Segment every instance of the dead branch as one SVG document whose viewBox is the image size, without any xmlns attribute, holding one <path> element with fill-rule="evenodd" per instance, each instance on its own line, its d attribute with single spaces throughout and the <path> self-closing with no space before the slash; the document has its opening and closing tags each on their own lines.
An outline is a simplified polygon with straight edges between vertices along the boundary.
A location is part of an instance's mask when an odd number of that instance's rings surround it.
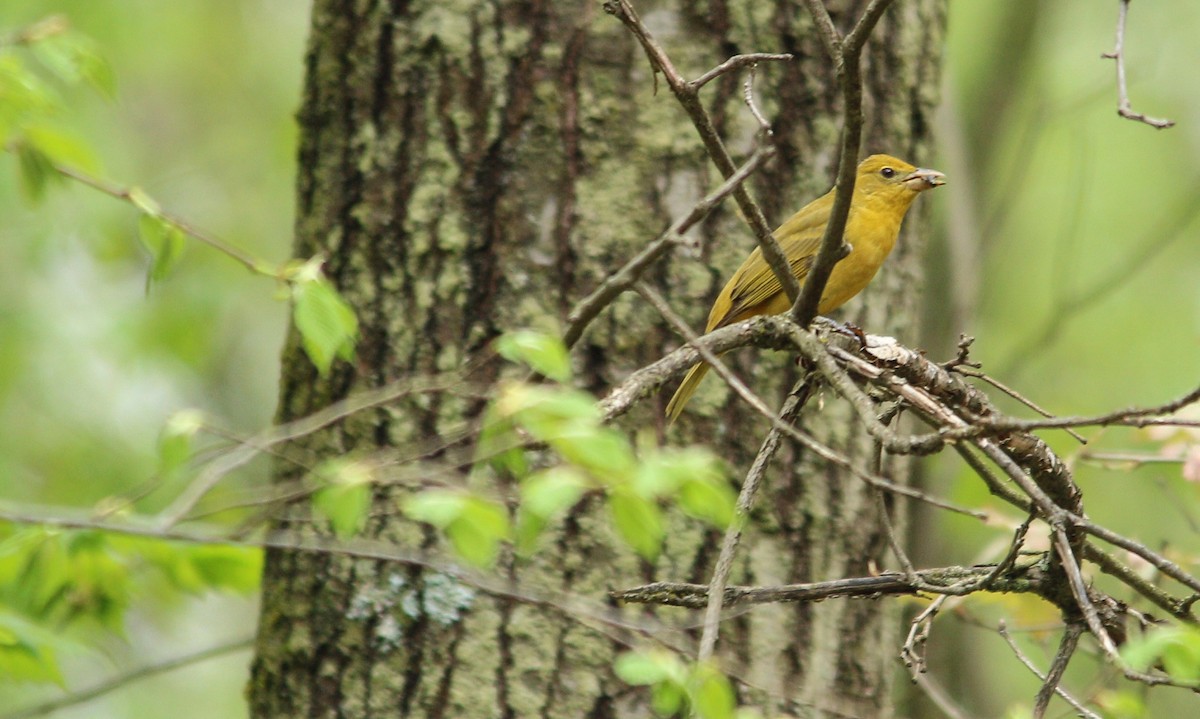
<svg viewBox="0 0 1200 719">
<path fill-rule="evenodd" d="M 1120 0 L 1120 6 L 1116 28 L 1116 36 L 1114 50 L 1108 53 L 1103 53 L 1101 57 L 1115 60 L 1116 66 L 1119 99 L 1117 112 L 1122 117 L 1144 123 L 1157 129 L 1163 129 L 1171 127 L 1175 124 L 1172 120 L 1151 117 L 1133 110 L 1128 96 L 1124 58 L 1124 37 L 1128 11 L 1130 0 Z"/>
</svg>

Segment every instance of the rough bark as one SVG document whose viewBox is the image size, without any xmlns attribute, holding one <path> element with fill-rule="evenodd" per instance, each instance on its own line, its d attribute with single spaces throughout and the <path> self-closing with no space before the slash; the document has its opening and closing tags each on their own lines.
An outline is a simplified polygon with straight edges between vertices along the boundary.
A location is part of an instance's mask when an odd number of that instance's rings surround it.
<svg viewBox="0 0 1200 719">
<path fill-rule="evenodd" d="M 578 299 L 719 180 L 670 93 L 657 93 L 645 58 L 619 23 L 604 15 L 598 2 L 533 0 L 489 2 L 316 0 L 300 121 L 296 255 L 325 254 L 327 272 L 357 311 L 363 330 L 356 361 L 319 378 L 292 335 L 284 352 L 279 421 L 300 417 L 356 391 L 478 363 L 469 383 L 450 392 L 419 394 L 350 418 L 289 448 L 288 457 L 371 456 L 381 450 L 434 464 L 454 453 L 442 445 L 480 412 L 503 366 L 487 359 L 489 342 L 508 328 L 553 326 Z M 532 603 L 466 586 L 436 569 L 279 549 L 268 553 L 258 643 L 248 696 L 255 717 L 644 717 L 646 697 L 611 676 L 612 658 L 638 636 L 574 617 L 564 603 Z M 793 52 L 796 62 L 760 68 L 755 94 L 776 129 L 780 155 L 752 186 L 774 222 L 829 186 L 836 160 L 838 105 L 832 70 L 799 2 L 691 2 L 638 4 L 678 66 L 693 77 L 739 51 Z M 758 608 L 725 623 L 720 650 L 723 666 L 744 681 L 741 700 L 806 716 L 888 716 L 898 626 L 886 602 L 832 601 L 813 606 Z M 740 584 L 809 581 L 863 573 L 886 562 L 886 539 L 866 487 L 791 448 L 772 475 L 732 580 Z M 504 561 L 498 572 L 529 596 L 578 596 L 599 604 L 609 589 L 656 579 L 707 581 L 720 539 L 696 523 L 676 517 L 662 559 L 650 567 L 616 541 L 602 512 L 587 501 L 569 516 L 534 561 Z M 891 8 L 868 47 L 866 151 L 886 151 L 927 164 L 944 23 L 944 0 L 913 0 Z M 574 351 L 579 385 L 597 393 L 680 342 L 645 303 L 627 294 L 597 320 Z M 696 327 L 702 325 L 708 302 L 753 242 L 732 211 L 724 210 L 703 224 L 693 249 L 668 258 L 649 278 Z M 765 426 L 710 379 L 680 430 L 664 431 L 660 401 L 622 419 L 630 431 L 652 426 L 669 443 L 703 436 L 738 473 L 745 470 Z M 914 337 L 923 223 L 917 209 L 889 266 L 845 317 L 875 332 Z M 365 534 L 406 548 L 441 551 L 435 533 L 399 518 L 395 502 L 416 483 L 398 473 L 376 496 L 376 514 Z M 706 101 L 735 154 L 749 149 L 751 124 L 741 101 L 741 77 L 727 76 L 707 90 Z M 868 464 L 875 448 L 831 402 L 804 422 L 856 461 Z M 767 396 L 780 397 L 791 372 L 787 358 L 745 354 L 736 362 Z M 280 511 L 279 527 L 324 532 L 301 503 Z M 866 3 L 830 2 L 843 29 Z M 295 464 L 279 464 L 279 481 L 301 479 Z M 694 623 L 693 615 L 664 609 L 662 621 Z M 884 471 L 902 482 L 908 468 L 889 461 Z"/>
</svg>

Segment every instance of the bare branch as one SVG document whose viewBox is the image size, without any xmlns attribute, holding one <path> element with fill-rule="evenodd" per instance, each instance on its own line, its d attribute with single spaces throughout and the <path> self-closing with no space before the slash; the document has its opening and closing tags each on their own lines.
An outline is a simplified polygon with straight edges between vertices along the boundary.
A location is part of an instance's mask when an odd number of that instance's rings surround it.
<svg viewBox="0 0 1200 719">
<path fill-rule="evenodd" d="M 679 219 L 666 231 L 618 270 L 608 276 L 600 286 L 576 305 L 568 316 L 568 325 L 563 338 L 564 343 L 569 349 L 577 342 L 590 322 L 617 297 L 640 279 L 642 272 L 684 239 L 683 235 L 692 227 L 701 221 L 724 199 L 733 192 L 774 154 L 774 147 L 762 146 L 718 188 L 698 202 L 687 215 Z"/>
<path fill-rule="evenodd" d="M 709 155 L 723 176 L 730 177 L 735 171 L 735 166 L 720 136 L 698 97 L 698 87 L 695 82 L 686 82 L 641 20 L 628 0 L 605 0 L 604 11 L 617 17 L 633 34 L 642 46 L 655 69 L 662 72 L 670 88 L 693 123 Z M 739 186 L 734 193 L 734 198 L 755 236 L 764 258 L 779 281 L 789 299 L 793 299 L 800 294 L 800 284 L 792 273 L 788 261 L 758 205 L 744 187 Z"/>
<path fill-rule="evenodd" d="M 1043 417 L 1048 418 L 1053 418 L 1052 414 L 1014 389 L 978 369 L 967 366 L 963 362 L 947 368 L 966 376 L 982 380 L 1031 409 Z M 1066 432 L 1082 444 L 1087 444 L 1087 439 L 1069 427 L 1063 427 Z"/>
<path fill-rule="evenodd" d="M 1005 640 L 1019 661 L 1023 664 L 1036 676 L 1044 681 L 1043 690 L 1050 685 L 1048 676 L 1039 671 L 1029 658 L 1023 653 L 1009 634 L 1006 624 L 1001 620 L 998 629 L 999 633 Z M 1064 689 L 1058 686 L 1058 681 L 1061 677 L 1061 670 L 1053 685 L 1053 690 L 1065 700 L 1083 716 L 1089 719 L 1103 719 L 1098 715 L 1087 709 Z M 1074 631 L 1074 638 L 1070 643 L 1070 649 L 1072 653 L 1078 640 L 1081 629 L 1077 624 L 1068 624 L 1063 640 L 1063 644 L 1067 644 L 1067 639 Z M 1045 708 L 1043 705 L 1040 714 L 1035 706 L 1035 717 L 1043 716 Z M 1063 646 L 1060 645 L 1059 657 L 1063 655 Z M 1062 660 L 1062 668 L 1065 669 L 1066 661 Z M 1056 656 L 1055 664 L 1059 663 Z M 1039 702 L 1041 697 L 1041 692 L 1039 692 Z"/>
<path fill-rule="evenodd" d="M 717 640 L 725 588 L 732 568 L 734 555 L 740 540 L 741 531 L 753 506 L 759 486 L 778 448 L 782 434 L 779 428 L 773 427 L 769 432 L 753 462 L 740 490 L 735 507 L 735 518 L 726 531 L 718 558 L 709 585 L 709 595 L 697 657 L 701 662 L 712 656 Z M 807 400 L 812 386 L 806 377 L 800 380 L 789 395 L 780 412 L 779 421 L 791 424 Z"/>
<path fill-rule="evenodd" d="M 944 688 L 929 675 L 925 673 L 916 675 L 914 682 L 926 695 L 933 704 L 949 719 L 969 719 L 972 715 L 960 706 L 949 696 Z"/>
<path fill-rule="evenodd" d="M 104 695 L 122 688 L 129 684 L 225 655 L 250 649 L 253 645 L 254 637 L 246 637 L 153 664 L 147 665 L 113 677 L 91 688 L 70 693 L 65 696 L 17 711 L 0 715 L 0 719 L 27 719 L 47 716 L 64 709 L 86 703 Z"/>
<path fill-rule="evenodd" d="M 976 418 L 969 426 L 942 432 L 946 439 L 959 439 L 990 434 L 1003 434 L 1016 431 L 1025 432 L 1036 429 L 1118 425 L 1140 427 L 1155 425 L 1173 425 L 1190 426 L 1194 420 L 1182 419 L 1162 419 L 1162 415 L 1168 414 L 1200 401 L 1200 385 L 1178 398 L 1154 407 L 1142 408 L 1133 407 L 1093 416 L 1057 417 L 1040 420 L 1021 420 L 1010 418 Z"/>
<path fill-rule="evenodd" d="M 209 246 L 236 261 L 253 273 L 270 277 L 278 277 L 278 271 L 261 260 L 241 249 L 200 230 L 179 216 L 168 212 L 158 212 L 159 217 L 194 239 Z M 134 204 L 134 188 L 120 186 L 90 175 L 76 168 L 56 163 L 52 166 L 59 174 L 121 201 Z"/>
<path fill-rule="evenodd" d="M 1068 623 L 1065 628 L 1058 651 L 1045 678 L 1043 685 L 1035 698 L 1034 715 L 1035 719 L 1042 719 L 1049 704 L 1051 697 L 1061 689 L 1060 684 L 1067 665 L 1076 648 L 1084 627 L 1077 623 Z M 1072 703 L 1077 709 L 1083 710 L 1079 705 Z"/>
<path fill-rule="evenodd" d="M 809 271 L 800 295 L 794 302 L 790 315 L 802 326 L 807 326 L 817 314 L 820 298 L 835 264 L 848 254 L 849 249 L 843 237 L 854 189 L 863 122 L 862 107 L 861 51 L 870 33 L 892 0 L 872 0 L 844 41 L 839 38 L 826 9 L 820 0 L 805 0 L 838 75 L 844 103 L 842 137 L 834 200 L 819 250 Z"/>
<path fill-rule="evenodd" d="M 706 72 L 698 78 L 690 83 L 693 88 L 697 90 L 709 82 L 726 73 L 748 66 L 752 69 L 758 62 L 771 61 L 790 61 L 794 58 L 791 54 L 753 53 L 735 55 L 713 69 Z"/>
<path fill-rule="evenodd" d="M 746 604 L 812 602 L 837 597 L 871 598 L 883 595 L 914 594 L 921 592 L 941 593 L 957 596 L 968 593 L 963 588 L 989 575 L 991 567 L 947 567 L 917 571 L 915 582 L 901 573 L 892 572 L 873 576 L 841 579 L 809 583 L 757 587 L 727 586 L 724 591 L 724 606 L 729 607 Z M 707 607 L 709 588 L 706 584 L 658 582 L 611 593 L 613 598 L 623 602 L 675 606 L 696 609 Z M 1047 577 L 1033 564 L 1018 567 L 996 587 L 995 591 L 1038 591 Z"/>
<path fill-rule="evenodd" d="M 1117 76 L 1119 99 L 1117 112 L 1122 117 L 1147 124 L 1157 129 L 1163 129 L 1171 127 L 1175 124 L 1173 120 L 1155 118 L 1133 111 L 1128 95 L 1124 59 L 1124 37 L 1129 4 L 1131 0 L 1120 0 L 1120 6 L 1116 29 L 1115 46 L 1113 52 L 1101 54 L 1103 58 L 1115 60 Z"/>
<path fill-rule="evenodd" d="M 919 676 L 927 671 L 927 667 L 924 649 L 931 632 L 933 620 L 947 600 L 949 595 L 941 595 L 911 621 L 909 631 L 901 650 L 901 658 L 905 665 L 909 668 L 912 679 L 915 683 Z"/>
<path fill-rule="evenodd" d="M 1186 621 L 1195 621 L 1182 602 L 1176 600 L 1168 594 L 1140 576 L 1130 568 L 1090 542 L 1083 546 L 1083 558 L 1093 562 L 1105 573 L 1114 577 L 1153 603 L 1177 618 Z"/>
<path fill-rule="evenodd" d="M 746 79 L 743 84 L 743 98 L 752 115 L 758 123 L 760 128 L 760 132 L 768 136 L 772 135 L 772 131 L 769 123 L 755 103 L 753 92 L 753 83 L 755 78 L 757 65 L 750 64 Z"/>
</svg>

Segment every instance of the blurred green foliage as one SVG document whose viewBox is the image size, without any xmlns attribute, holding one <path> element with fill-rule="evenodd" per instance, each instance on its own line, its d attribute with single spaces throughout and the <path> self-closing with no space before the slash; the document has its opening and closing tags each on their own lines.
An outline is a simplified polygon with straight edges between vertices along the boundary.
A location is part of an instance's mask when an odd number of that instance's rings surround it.
<svg viewBox="0 0 1200 719">
<path fill-rule="evenodd" d="M 926 342 L 936 356 L 950 356 L 959 332 L 976 337 L 971 353 L 987 372 L 1057 415 L 1082 415 L 1163 403 L 1194 388 L 1200 378 L 1200 284 L 1196 280 L 1200 257 L 1200 82 L 1200 53 L 1189 30 L 1200 25 L 1200 5 L 1183 1 L 1131 4 L 1125 40 L 1129 93 L 1135 111 L 1176 120 L 1176 127 L 1162 131 L 1117 116 L 1116 64 L 1100 55 L 1113 50 L 1119 3 L 1048 3 L 1031 0 L 950 1 L 945 89 L 938 133 L 939 158 L 928 163 L 947 172 L 951 182 L 936 209 L 940 229 L 929 249 L 927 283 L 930 312 Z M 1040 432 L 1074 466 L 1091 519 L 1158 549 L 1195 571 L 1200 520 L 1197 484 L 1184 480 L 1181 460 L 1186 454 L 1186 441 L 1139 429 L 1090 429 L 1086 447 L 1061 432 Z M 995 634 L 996 621 L 1005 616 L 1023 648 L 1043 670 L 1055 654 L 1058 617 L 1036 599 L 995 598 L 975 601 L 934 627 L 931 669 L 975 716 L 1000 716 L 1014 701 L 1029 706 L 1040 682 L 1012 659 L 1011 651 Z M 989 562 L 1005 552 L 1015 527 L 1025 518 L 999 506 L 988 527 L 952 514 L 920 510 L 915 526 L 922 564 Z M 1082 700 L 1097 697 L 1111 716 L 1182 716 L 1194 713 L 1194 702 L 1171 691 L 1140 692 L 1080 653 L 1068 668 L 1067 683 Z M 952 455 L 934 461 L 926 475 L 930 488 L 971 506 L 995 506 L 980 482 Z M 988 387 L 989 394 L 1014 416 L 1035 417 L 1033 412 Z M 1095 571 L 1096 583 L 1112 590 L 1116 585 Z M 1032 547 L 1045 546 L 1042 535 L 1031 538 Z M 1126 456 L 1128 461 L 1088 459 Z"/>
<path fill-rule="evenodd" d="M 503 541 L 512 541 L 519 556 L 531 556 L 544 529 L 591 491 L 607 500 L 610 517 L 618 534 L 629 547 L 650 561 L 659 555 L 665 535 L 661 504 L 675 502 L 684 513 L 722 530 L 734 520 L 734 494 L 720 459 L 706 448 L 634 447 L 627 435 L 604 424 L 594 395 L 555 383 L 538 384 L 516 381 L 501 384 L 485 413 L 474 473 L 475 484 L 490 488 L 517 480 L 520 500 L 513 524 L 503 502 L 490 491 L 466 491 L 456 488 L 422 490 L 406 501 L 405 514 L 443 530 L 460 556 L 478 566 L 491 566 Z M 571 373 L 567 350 L 557 336 L 522 329 L 499 337 L 495 345 L 501 355 L 549 377 L 568 383 Z M 325 512 L 336 528 L 335 514 Z"/>
<path fill-rule="evenodd" d="M 236 432 L 265 427 L 273 413 L 279 348 L 286 325 L 287 305 L 273 300 L 278 288 L 214 252 L 180 241 L 173 227 L 83 186 L 59 182 L 45 161 L 64 161 L 124 186 L 141 186 L 154 203 L 252 254 L 278 264 L 290 256 L 295 129 L 292 114 L 298 102 L 308 5 L 290 0 L 230 3 L 79 0 L 0 3 L 0 108 L 24 106 L 24 115 L 0 114 L 4 141 L 23 140 L 0 159 L 0 456 L 0 501 L 92 507 L 158 511 L 181 486 L 171 480 L 194 445 L 195 426 L 163 430 L 169 418 L 191 407 Z M 57 679 L 76 690 L 119 673 L 246 636 L 253 628 L 253 603 L 235 594 L 215 598 L 212 589 L 252 590 L 258 583 L 260 552 L 239 549 L 174 545 L 88 533 L 7 529 L 0 532 L 0 670 L 12 678 Z M 161 716 L 161 692 L 171 692 L 178 716 L 237 716 L 246 713 L 241 695 L 246 652 L 147 681 L 56 716 Z M 11 709 L 62 693 L 51 687 L 0 685 L 0 706 Z M 48 17 L 53 31 L 36 43 L 12 35 Z M 265 464 L 252 463 L 232 485 L 261 484 Z M 166 492 L 145 492 L 158 476 Z M 180 603 L 181 591 L 197 599 Z"/>
</svg>

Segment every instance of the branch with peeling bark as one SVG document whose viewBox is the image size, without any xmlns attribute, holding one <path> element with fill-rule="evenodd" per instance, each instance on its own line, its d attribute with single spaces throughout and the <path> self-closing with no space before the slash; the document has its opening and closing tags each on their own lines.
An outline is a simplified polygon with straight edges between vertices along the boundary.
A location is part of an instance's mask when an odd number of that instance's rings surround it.
<svg viewBox="0 0 1200 719">
<path fill-rule="evenodd" d="M 1015 419 L 1000 412 L 983 391 L 968 382 L 976 376 L 962 349 L 960 361 L 939 364 L 887 337 L 848 338 L 822 325 L 816 332 L 801 328 L 784 316 L 754 318 L 700 337 L 688 336 L 689 345 L 634 373 L 601 403 L 607 417 L 615 417 L 698 359 L 714 360 L 717 354 L 745 345 L 796 351 L 811 369 L 807 386 L 825 385 L 854 408 L 856 418 L 888 453 L 923 454 L 954 446 L 997 496 L 1049 527 L 1052 547 L 1033 561 L 1021 550 L 1028 522 L 1019 528 L 1006 557 L 995 566 L 916 571 L 783 587 L 724 587 L 728 574 L 719 568 L 709 585 L 662 582 L 613 593 L 620 601 L 665 604 L 707 609 L 700 650 L 706 656 L 712 654 L 722 611 L 738 604 L 786 601 L 815 601 L 835 596 L 875 596 L 918 593 L 965 595 L 982 591 L 1016 591 L 1032 593 L 1058 606 L 1068 627 L 1085 628 L 1099 644 L 1106 659 L 1130 679 L 1149 684 L 1189 685 L 1156 672 L 1140 672 L 1124 663 L 1119 653 L 1130 611 L 1124 602 L 1090 585 L 1082 569 L 1086 559 L 1179 620 L 1191 622 L 1190 605 L 1200 591 L 1200 581 L 1161 554 L 1088 519 L 1070 469 L 1032 430 L 1150 422 L 1200 400 L 1200 388 L 1154 408 L 1135 408 L 1084 418 Z M 1145 581 L 1090 541 L 1089 537 L 1116 545 L 1151 564 L 1196 594 L 1178 596 Z M 898 403 L 930 426 L 932 432 L 900 432 L 879 421 L 886 405 Z M 772 422 L 772 435 L 803 438 L 806 449 L 837 455 L 791 425 L 791 412 L 778 417 L 758 401 L 753 406 Z M 1057 692 L 1061 672 L 1078 642 L 1065 640 L 1037 701 L 1040 707 Z M 755 487 L 771 458 L 770 436 L 746 480 Z M 749 511 L 754 489 L 739 498 L 739 517 Z M 726 536 L 728 552 L 736 548 L 739 526 Z M 872 473 L 859 468 L 855 473 L 866 478 Z"/>
</svg>

